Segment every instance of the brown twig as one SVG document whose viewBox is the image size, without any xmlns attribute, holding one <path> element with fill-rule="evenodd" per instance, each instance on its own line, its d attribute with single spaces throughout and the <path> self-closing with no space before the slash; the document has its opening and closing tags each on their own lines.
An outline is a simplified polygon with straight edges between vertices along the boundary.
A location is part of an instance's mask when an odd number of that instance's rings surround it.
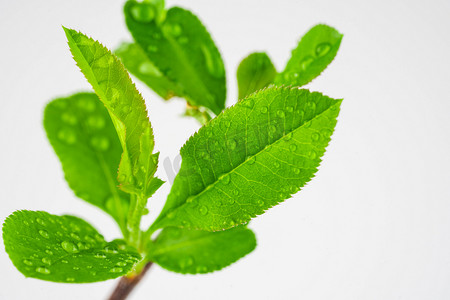
<svg viewBox="0 0 450 300">
<path fill-rule="evenodd" d="M 109 300 L 122 300 L 126 299 L 129 294 L 131 293 L 134 288 L 140 281 L 145 275 L 148 270 L 151 266 L 153 262 L 148 262 L 145 266 L 140 273 L 135 276 L 131 277 L 122 277 L 119 281 L 116 287 L 113 292 L 109 298 Z"/>
</svg>

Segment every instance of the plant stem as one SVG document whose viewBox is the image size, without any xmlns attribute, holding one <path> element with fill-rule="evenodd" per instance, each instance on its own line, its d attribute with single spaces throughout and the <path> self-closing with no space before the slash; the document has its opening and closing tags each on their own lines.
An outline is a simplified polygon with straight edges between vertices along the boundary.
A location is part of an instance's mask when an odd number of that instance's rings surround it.
<svg viewBox="0 0 450 300">
<path fill-rule="evenodd" d="M 128 277 L 126 276 L 122 277 L 119 281 L 116 287 L 113 292 L 109 298 L 109 300 L 123 300 L 127 298 L 127 297 L 132 291 L 135 287 L 145 275 L 146 273 L 152 265 L 153 264 L 152 262 L 148 262 L 139 274 L 134 274 Z"/>
</svg>

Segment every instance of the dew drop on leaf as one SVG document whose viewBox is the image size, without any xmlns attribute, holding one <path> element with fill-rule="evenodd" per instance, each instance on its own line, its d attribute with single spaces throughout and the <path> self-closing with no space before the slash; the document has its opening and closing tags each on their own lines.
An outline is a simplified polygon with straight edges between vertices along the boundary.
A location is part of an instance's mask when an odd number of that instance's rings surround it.
<svg viewBox="0 0 450 300">
<path fill-rule="evenodd" d="M 251 157 L 247 157 L 247 161 L 250 165 L 251 164 L 255 163 L 256 159 L 256 157 L 254 156 L 249 156 Z"/>
<path fill-rule="evenodd" d="M 315 50 L 315 52 L 316 56 L 321 57 L 325 55 L 330 51 L 331 47 L 332 46 L 328 43 L 321 43 L 319 44 L 318 44 Z"/>
<path fill-rule="evenodd" d="M 314 60 L 314 58 L 310 56 L 306 56 L 301 62 L 300 65 L 303 70 L 306 70 L 311 64 Z"/>
<path fill-rule="evenodd" d="M 314 150 L 310 150 L 308 155 L 310 159 L 315 159 L 317 155 L 315 151 Z"/>
<path fill-rule="evenodd" d="M 151 52 L 156 52 L 158 51 L 158 47 L 155 45 L 149 45 L 147 48 L 148 51 Z"/>
<path fill-rule="evenodd" d="M 87 120 L 87 124 L 90 129 L 95 130 L 103 129 L 105 125 L 105 119 L 102 117 L 98 115 L 90 115 Z"/>
<path fill-rule="evenodd" d="M 96 258 L 102 258 L 102 259 L 106 258 L 106 255 L 102 253 L 97 253 L 93 256 Z"/>
<path fill-rule="evenodd" d="M 66 280 L 68 282 L 73 282 L 76 280 L 72 277 L 67 277 Z"/>
<path fill-rule="evenodd" d="M 61 246 L 66 252 L 71 253 L 78 253 L 79 251 L 78 247 L 76 245 L 69 241 L 63 241 L 61 244 Z"/>
<path fill-rule="evenodd" d="M 183 269 L 187 267 L 192 266 L 194 262 L 193 258 L 189 256 L 185 257 L 180 260 L 180 267 Z"/>
<path fill-rule="evenodd" d="M 94 111 L 96 107 L 95 103 L 84 98 L 82 98 L 77 102 L 77 106 L 81 109 L 82 109 L 88 112 L 92 112 Z"/>
<path fill-rule="evenodd" d="M 289 150 L 292 152 L 296 151 L 297 147 L 295 144 L 293 144 L 289 146 Z"/>
<path fill-rule="evenodd" d="M 108 138 L 104 136 L 95 136 L 91 138 L 90 142 L 92 147 L 97 150 L 100 151 L 106 151 L 109 149 L 110 143 Z"/>
<path fill-rule="evenodd" d="M 39 230 L 39 234 L 43 237 L 48 239 L 49 237 L 49 235 L 47 231 L 43 230 Z"/>
<path fill-rule="evenodd" d="M 138 69 L 140 73 L 144 74 L 145 75 L 157 77 L 161 77 L 162 75 L 162 73 L 153 65 L 148 61 L 145 61 L 140 64 Z"/>
<path fill-rule="evenodd" d="M 48 269 L 44 267 L 38 267 L 37 269 L 36 267 L 36 272 L 43 274 L 47 274 L 46 275 L 51 273 L 52 272 Z"/>
<path fill-rule="evenodd" d="M 45 257 L 41 259 L 43 260 L 42 261 L 44 264 L 51 265 L 51 259 Z"/>
<path fill-rule="evenodd" d="M 296 174 L 299 174 L 300 173 L 300 169 L 298 168 L 293 168 L 293 172 Z"/>
<path fill-rule="evenodd" d="M 41 225 L 43 226 L 47 226 L 46 225 L 45 221 L 40 218 L 36 218 L 36 222 Z"/>
<path fill-rule="evenodd" d="M 285 112 L 282 110 L 278 110 L 277 113 L 278 116 L 282 118 L 286 117 L 285 116 Z"/>
<path fill-rule="evenodd" d="M 146 23 L 150 22 L 154 19 L 155 15 L 155 12 L 153 6 L 149 3 L 144 2 L 140 3 L 136 3 L 131 9 L 131 14 L 134 19 L 138 22 L 142 23 Z"/>
<path fill-rule="evenodd" d="M 71 125 L 75 125 L 79 122 L 78 121 L 75 115 L 71 113 L 67 112 L 66 112 L 61 115 L 61 117 L 62 121 L 67 124 Z"/>
<path fill-rule="evenodd" d="M 63 128 L 59 130 L 57 134 L 58 139 L 67 144 L 70 145 L 74 144 L 77 140 L 76 134 L 75 133 L 72 129 L 68 128 Z"/>
<path fill-rule="evenodd" d="M 163 29 L 164 33 L 165 33 L 173 37 L 178 37 L 182 33 L 182 29 L 180 25 L 178 24 L 173 24 L 167 23 L 163 25 Z"/>
<path fill-rule="evenodd" d="M 264 201 L 262 200 L 258 200 L 257 203 L 259 206 L 264 206 Z"/>
<path fill-rule="evenodd" d="M 264 107 L 261 107 L 260 111 L 262 112 L 260 113 L 267 113 L 268 112 L 268 108 L 266 106 L 262 106 Z"/>
<path fill-rule="evenodd" d="M 118 262 L 116 265 L 120 267 L 125 267 L 127 264 L 124 262 Z"/>
<path fill-rule="evenodd" d="M 123 269 L 119 267 L 115 267 L 109 270 L 111 271 L 109 272 L 114 273 L 118 273 L 123 272 Z"/>
<path fill-rule="evenodd" d="M 52 251 L 47 249 L 47 250 L 44 251 L 49 255 L 53 255 L 53 252 Z"/>
<path fill-rule="evenodd" d="M 318 141 L 319 139 L 319 134 L 318 133 L 314 133 L 311 135 L 311 139 L 314 141 Z"/>
<path fill-rule="evenodd" d="M 201 207 L 200 205 L 199 211 L 201 215 L 206 215 L 208 213 L 208 209 L 207 207 L 202 205 Z"/>
<path fill-rule="evenodd" d="M 23 260 L 23 263 L 26 265 L 31 266 L 34 264 L 29 260 Z"/>
</svg>

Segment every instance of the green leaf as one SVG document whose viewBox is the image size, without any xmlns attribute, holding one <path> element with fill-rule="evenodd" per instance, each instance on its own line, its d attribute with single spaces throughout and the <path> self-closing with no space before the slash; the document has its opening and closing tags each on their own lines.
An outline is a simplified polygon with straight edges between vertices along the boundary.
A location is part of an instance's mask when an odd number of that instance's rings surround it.
<svg viewBox="0 0 450 300">
<path fill-rule="evenodd" d="M 126 23 L 135 41 L 139 44 L 156 67 L 169 79 L 182 87 L 183 95 L 192 106 L 205 106 L 218 115 L 225 106 L 226 87 L 224 66 L 220 54 L 211 37 L 198 18 L 190 12 L 181 8 L 173 7 L 167 11 L 164 21 L 160 23 L 146 12 L 154 9 L 151 3 L 145 2 L 127 1 L 124 8 Z"/>
<path fill-rule="evenodd" d="M 140 46 L 134 43 L 123 43 L 115 52 L 130 73 L 136 76 L 140 80 L 157 93 L 158 95 L 167 100 L 175 96 L 182 97 L 182 92 L 181 88 L 176 84 L 163 75 L 159 70 L 148 58 Z"/>
<path fill-rule="evenodd" d="M 91 93 L 79 93 L 68 97 L 56 99 L 47 105 L 44 114 L 44 126 L 49 140 L 61 162 L 67 182 L 77 196 L 109 213 L 118 223 L 125 233 L 126 213 L 129 206 L 129 196 L 117 188 L 118 184 L 116 179 L 122 148 L 108 112 L 95 94 Z"/>
<path fill-rule="evenodd" d="M 120 162 L 118 179 L 120 184 L 120 188 L 126 192 L 141 195 L 152 188 L 158 180 L 153 177 L 157 164 L 157 155 L 152 154 L 154 145 L 152 128 L 148 118 L 145 102 L 133 83 L 121 62 L 107 49 L 98 42 L 74 30 L 64 28 L 69 44 L 70 49 L 79 67 L 109 112 L 123 149 L 123 154 Z M 140 162 L 148 162 L 152 162 L 142 166 Z M 145 148 L 145 152 L 140 151 Z"/>
<path fill-rule="evenodd" d="M 167 227 L 159 234 L 149 253 L 150 259 L 168 270 L 184 274 L 188 273 L 193 274 L 202 273 L 206 273 L 219 270 L 235 262 L 255 249 L 256 245 L 256 239 L 254 233 L 243 225 L 238 227 L 223 231 L 213 232 L 189 230 L 173 227 Z"/>
<path fill-rule="evenodd" d="M 55 282 L 78 283 L 97 282 L 119 277 L 128 273 L 141 258 L 139 254 L 131 247 L 125 247 L 121 244 L 115 242 L 107 243 L 104 239 L 93 227 L 83 220 L 73 216 L 58 216 L 40 211 L 16 211 L 7 218 L 3 225 L 3 238 L 6 251 L 14 265 L 24 276 Z"/>
<path fill-rule="evenodd" d="M 333 60 L 336 55 L 340 45 L 343 35 L 333 28 L 323 24 L 319 24 L 312 28 L 303 36 L 298 45 L 297 48 L 292 51 L 292 55 L 284 71 L 277 76 L 275 80 L 275 84 L 280 85 L 285 85 L 302 86 L 308 83 L 318 76 Z"/>
<path fill-rule="evenodd" d="M 181 149 L 182 164 L 162 212 L 153 225 L 152 230 L 167 226 L 214 231 L 230 228 L 246 222 L 288 198 L 306 184 L 315 174 L 335 126 L 341 100 L 334 100 L 316 92 L 295 88 L 279 87 L 271 87 L 253 94 L 222 113 L 193 135 Z"/>
<path fill-rule="evenodd" d="M 253 53 L 243 59 L 238 68 L 237 72 L 237 76 L 239 95 L 239 99 L 243 99 L 248 95 L 267 86 L 272 83 L 277 73 L 277 72 L 270 59 L 266 53 Z"/>
</svg>

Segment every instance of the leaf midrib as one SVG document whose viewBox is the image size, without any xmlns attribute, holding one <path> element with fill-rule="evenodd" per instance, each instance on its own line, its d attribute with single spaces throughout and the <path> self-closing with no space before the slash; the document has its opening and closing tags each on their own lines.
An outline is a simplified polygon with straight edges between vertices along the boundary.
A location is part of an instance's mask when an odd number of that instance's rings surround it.
<svg viewBox="0 0 450 300">
<path fill-rule="evenodd" d="M 302 125 L 287 133 L 286 133 L 272 143 L 267 145 L 262 149 L 253 155 L 246 158 L 244 161 L 228 172 L 223 174 L 212 183 L 205 187 L 202 191 L 195 195 L 189 195 L 182 204 L 174 207 L 170 210 L 166 212 L 166 214 L 162 217 L 160 222 L 155 222 L 154 224 L 156 228 L 161 228 L 156 225 L 166 218 L 166 217 L 170 212 L 174 211 L 187 204 L 186 199 L 190 197 L 196 198 L 200 196 L 207 191 L 215 186 L 219 182 L 220 182 L 225 175 L 231 176 L 235 171 L 251 159 L 251 158 L 256 157 L 263 152 L 270 146 L 272 146 L 281 141 L 285 138 L 287 134 L 293 133 L 295 131 L 299 130 L 306 124 L 318 118 L 328 111 L 334 106 L 339 104 L 341 100 L 335 100 L 335 102 L 326 109 L 322 113 L 315 116 L 310 120 L 302 124 Z"/>
</svg>

